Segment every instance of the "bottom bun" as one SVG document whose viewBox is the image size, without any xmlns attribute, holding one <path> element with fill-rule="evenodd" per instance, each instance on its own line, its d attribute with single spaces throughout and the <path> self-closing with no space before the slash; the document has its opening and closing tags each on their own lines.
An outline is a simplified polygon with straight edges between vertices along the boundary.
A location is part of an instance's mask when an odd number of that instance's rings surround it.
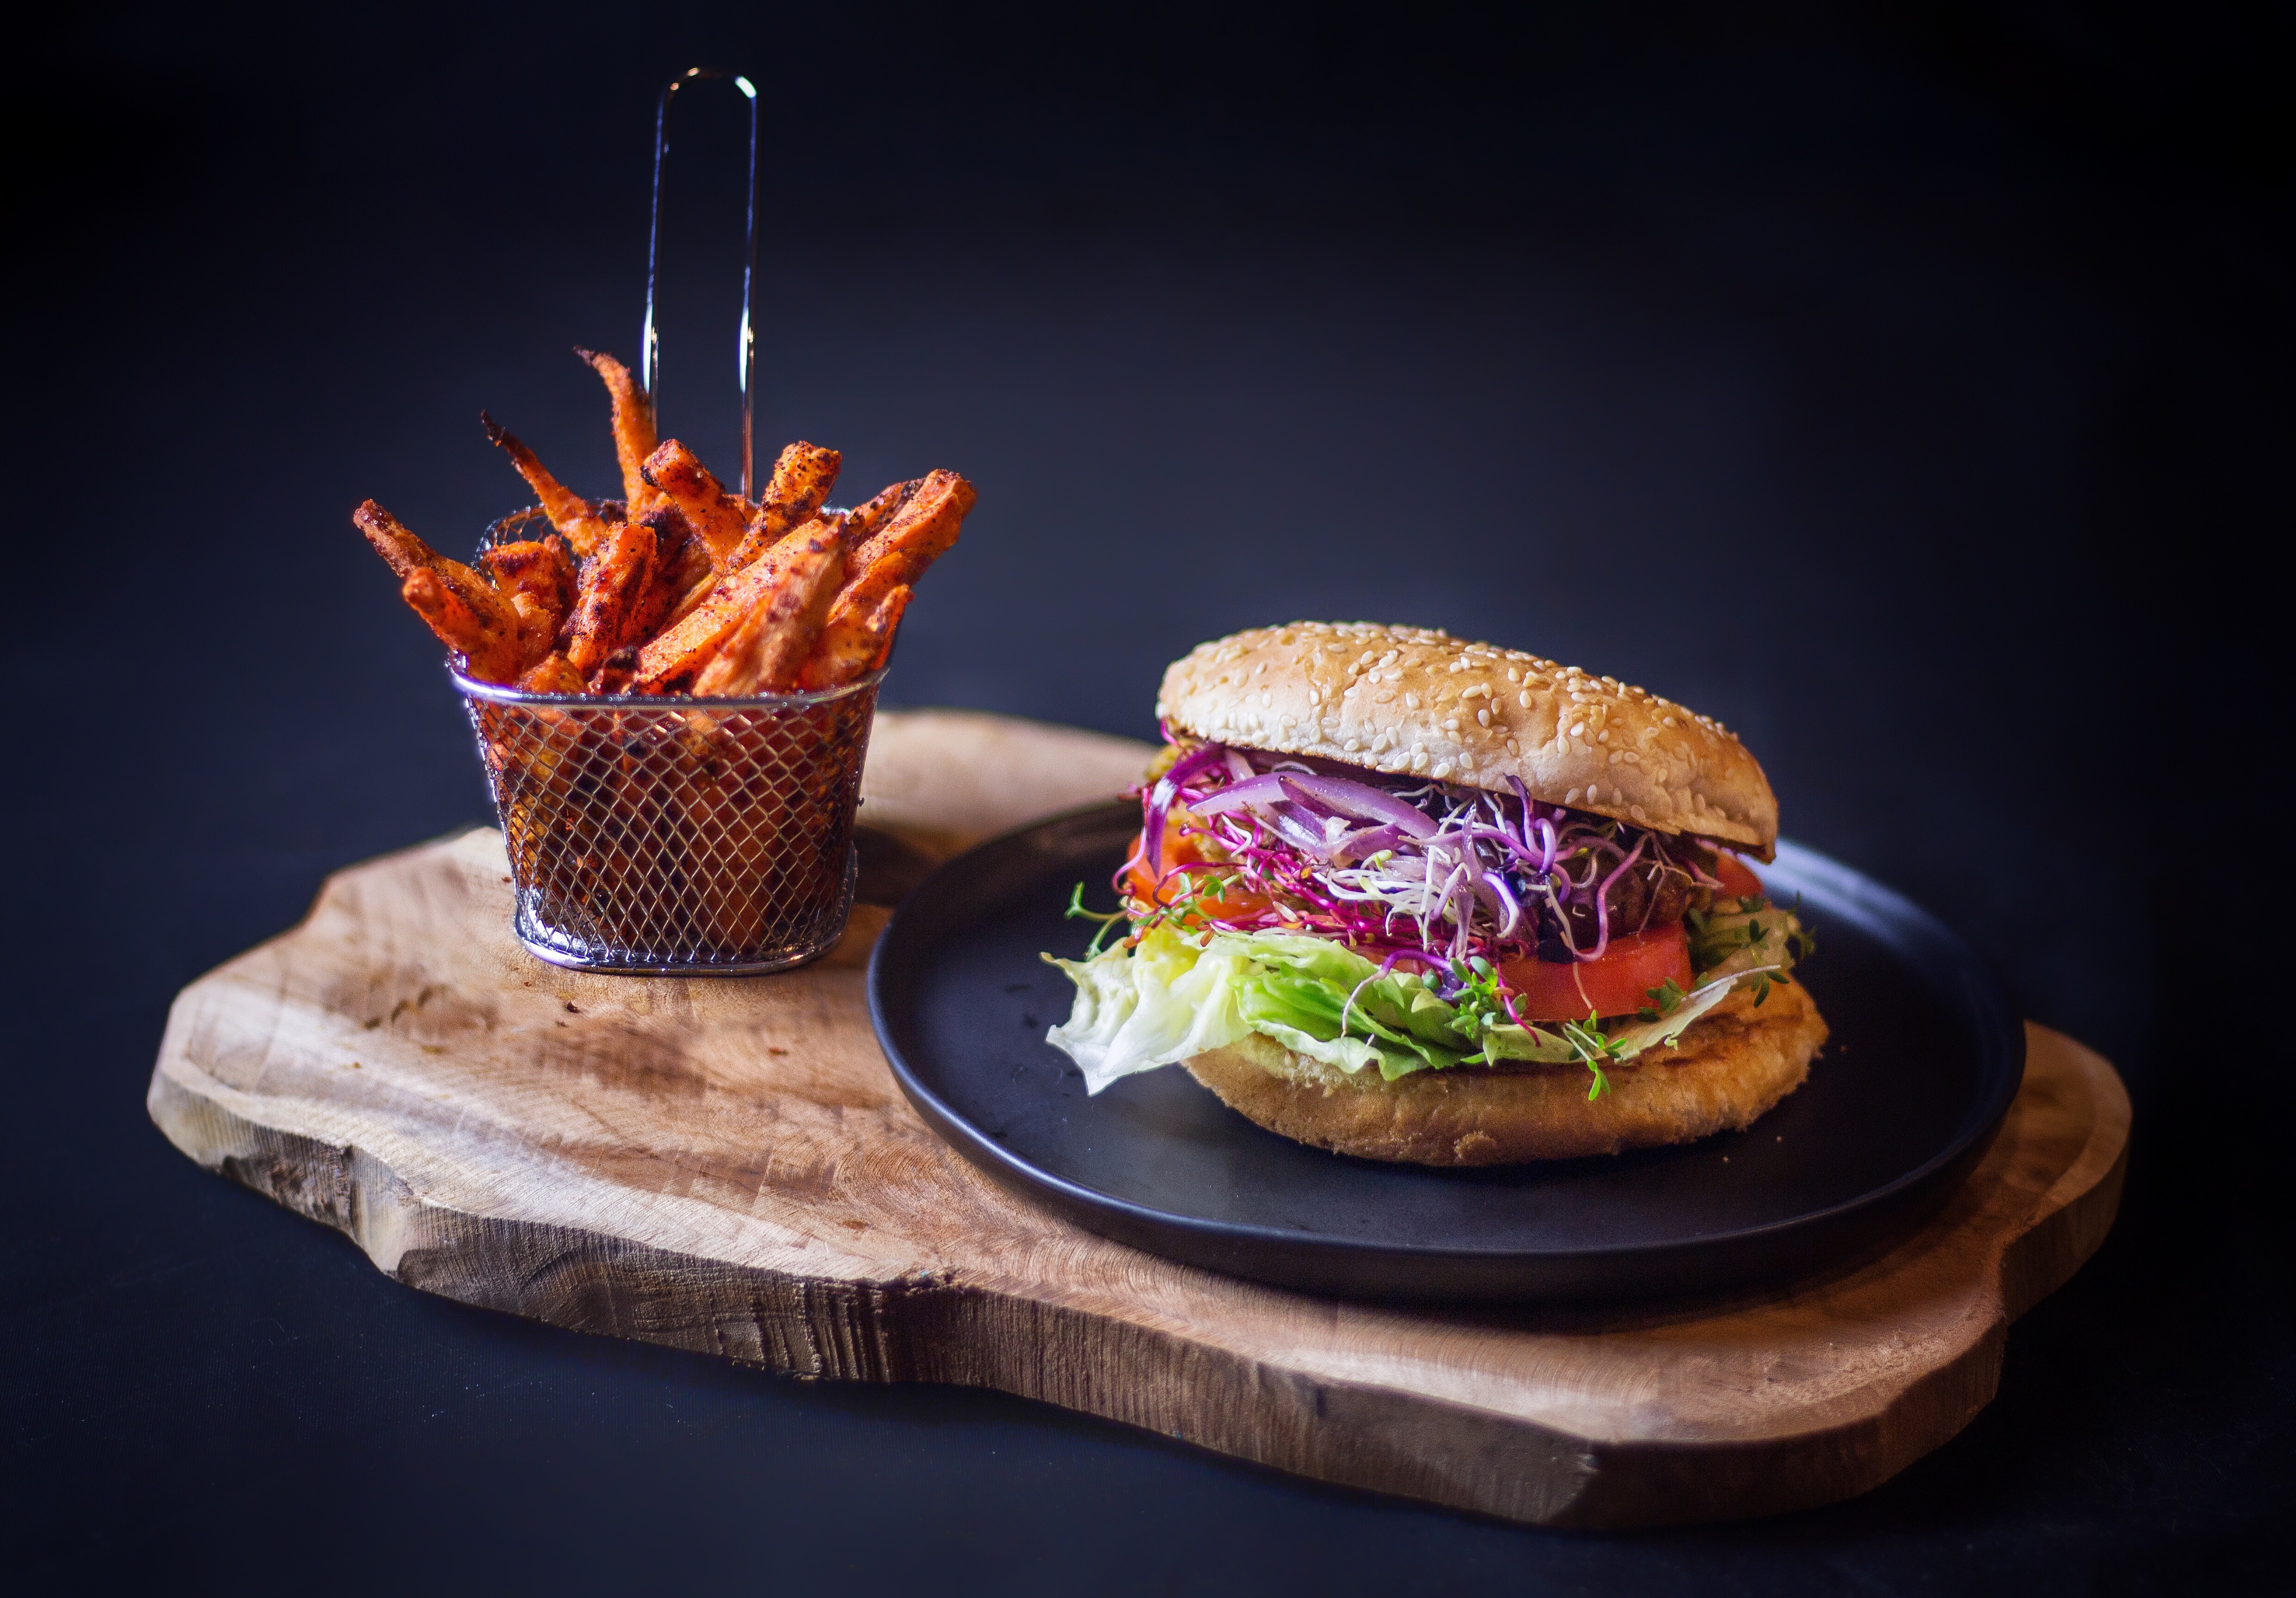
<svg viewBox="0 0 2296 1598">
<path fill-rule="evenodd" d="M 1760 1004 L 1742 987 L 1688 1028 L 1675 1048 L 1654 1048 L 1629 1063 L 1607 1068 L 1611 1090 L 1589 1102 L 1590 1078 L 1583 1067 L 1510 1065 L 1422 1070 L 1389 1083 L 1370 1068 L 1353 1075 L 1294 1053 L 1260 1035 L 1184 1061 L 1187 1069 L 1226 1104 L 1271 1131 L 1311 1145 L 1361 1158 L 1439 1166 L 1484 1166 L 1587 1156 L 1682 1143 L 1748 1125 L 1801 1084 L 1829 1029 L 1799 984 L 1774 987 Z"/>
</svg>

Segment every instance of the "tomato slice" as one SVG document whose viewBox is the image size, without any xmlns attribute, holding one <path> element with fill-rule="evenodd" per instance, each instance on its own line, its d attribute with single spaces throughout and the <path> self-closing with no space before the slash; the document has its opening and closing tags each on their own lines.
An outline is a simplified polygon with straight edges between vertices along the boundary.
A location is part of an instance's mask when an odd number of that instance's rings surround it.
<svg viewBox="0 0 2296 1598">
<path fill-rule="evenodd" d="M 1508 961 L 1499 969 L 1513 996 L 1515 1013 L 1524 1021 L 1584 1020 L 1590 1012 L 1603 1016 L 1628 1014 L 1651 1004 L 1647 990 L 1669 980 L 1685 990 L 1691 984 L 1691 972 L 1685 931 L 1680 923 L 1670 923 L 1634 935 L 1612 938 L 1602 957 L 1595 961 L 1559 963 L 1531 959 Z"/>
<path fill-rule="evenodd" d="M 1721 885 L 1719 891 L 1725 897 L 1764 896 L 1765 889 L 1756 874 L 1732 853 L 1717 850 L 1715 873 Z"/>
<path fill-rule="evenodd" d="M 1159 879 L 1174 865 L 1202 863 L 1208 858 L 1196 831 L 1202 824 L 1182 805 L 1174 804 L 1168 812 L 1157 862 L 1145 860 L 1145 829 L 1136 837 L 1125 877 L 1127 889 L 1143 902 L 1169 905 L 1186 896 L 1207 873 L 1191 873 L 1165 879 L 1159 892 Z M 1210 917 L 1220 920 L 1245 920 L 1268 908 L 1265 897 L 1232 889 L 1226 897 L 1202 901 L 1200 908 Z M 1180 919 L 1185 925 L 1196 918 L 1184 914 Z"/>
</svg>

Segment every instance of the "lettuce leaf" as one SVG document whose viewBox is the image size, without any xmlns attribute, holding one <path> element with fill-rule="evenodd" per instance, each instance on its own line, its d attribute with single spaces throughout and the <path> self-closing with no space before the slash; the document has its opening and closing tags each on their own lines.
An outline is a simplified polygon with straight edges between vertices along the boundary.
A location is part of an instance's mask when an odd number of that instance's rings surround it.
<svg viewBox="0 0 2296 1598">
<path fill-rule="evenodd" d="M 1156 924 L 1133 942 L 1082 962 L 1043 956 L 1068 974 L 1078 990 L 1070 1020 L 1048 1032 L 1046 1040 L 1077 1061 L 1093 1094 L 1126 1075 L 1157 1068 L 1260 1034 L 1297 1053 L 1352 1074 L 1375 1065 L 1389 1082 L 1419 1070 L 1508 1060 L 1555 1063 L 1586 1061 L 1602 1086 L 1601 1067 L 1673 1040 L 1723 999 L 1742 977 L 1784 969 L 1791 955 L 1758 966 L 1759 956 L 1784 943 L 1792 917 L 1766 909 L 1764 938 L 1751 940 L 1741 931 L 1731 957 L 1665 1016 L 1603 1035 L 1587 1026 L 1561 1031 L 1478 1020 L 1439 997 L 1421 974 L 1390 971 L 1329 938 L 1278 932 L 1218 933 L 1198 943 L 1167 923 Z"/>
<path fill-rule="evenodd" d="M 1783 970 L 1793 963 L 1797 938 L 1805 930 L 1793 914 L 1761 900 L 1724 901 L 1734 907 L 1703 914 L 1693 912 L 1685 919 L 1694 972 L 1701 982 L 1747 974 L 1758 969 Z M 1760 906 L 1751 910 L 1735 907 L 1749 903 Z"/>
<path fill-rule="evenodd" d="M 1119 947 L 1083 963 L 1043 956 L 1067 973 L 1078 989 L 1070 1020 L 1047 1032 L 1047 1041 L 1069 1054 L 1083 1071 L 1089 1093 L 1096 1094 L 1124 1075 L 1156 1068 L 1235 1042 L 1250 1032 L 1236 1006 L 1238 962 L 1234 955 L 1208 956 L 1168 927 L 1158 926 L 1128 947 Z"/>
</svg>

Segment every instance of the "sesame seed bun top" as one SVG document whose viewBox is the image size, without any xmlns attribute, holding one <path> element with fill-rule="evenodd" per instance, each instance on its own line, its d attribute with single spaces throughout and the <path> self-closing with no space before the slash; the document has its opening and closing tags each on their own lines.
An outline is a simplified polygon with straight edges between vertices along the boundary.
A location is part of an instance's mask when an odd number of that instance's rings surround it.
<svg viewBox="0 0 2296 1598">
<path fill-rule="evenodd" d="M 1379 625 L 1303 622 L 1243 632 L 1202 644 L 1166 671 L 1157 711 L 1178 733 L 1258 750 L 1324 758 L 1381 772 L 1511 792 L 1517 777 L 1533 798 L 1669 833 L 1690 833 L 1747 848 L 1767 859 L 1776 839 L 1776 803 L 1767 779 L 1752 756 L 1718 723 L 1640 689 L 1523 652 L 1452 638 L 1442 632 Z"/>
</svg>

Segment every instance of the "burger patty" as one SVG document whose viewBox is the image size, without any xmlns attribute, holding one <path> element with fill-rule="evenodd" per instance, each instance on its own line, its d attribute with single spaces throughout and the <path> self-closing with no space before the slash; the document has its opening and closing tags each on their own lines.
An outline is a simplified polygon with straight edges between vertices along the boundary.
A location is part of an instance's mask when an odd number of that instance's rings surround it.
<svg viewBox="0 0 2296 1598">
<path fill-rule="evenodd" d="M 1652 834 L 1640 858 L 1611 883 L 1603 897 L 1611 936 L 1630 934 L 1681 922 L 1689 910 L 1710 908 L 1712 890 L 1699 883 L 1686 867 L 1693 862 L 1710 875 L 1714 856 L 1686 840 Z M 1562 921 L 1542 899 L 1538 953 L 1542 959 L 1564 962 L 1571 957 L 1561 927 L 1567 921 L 1570 944 L 1581 949 L 1590 948 L 1601 933 L 1594 904 L 1575 901 L 1564 906 Z"/>
</svg>

